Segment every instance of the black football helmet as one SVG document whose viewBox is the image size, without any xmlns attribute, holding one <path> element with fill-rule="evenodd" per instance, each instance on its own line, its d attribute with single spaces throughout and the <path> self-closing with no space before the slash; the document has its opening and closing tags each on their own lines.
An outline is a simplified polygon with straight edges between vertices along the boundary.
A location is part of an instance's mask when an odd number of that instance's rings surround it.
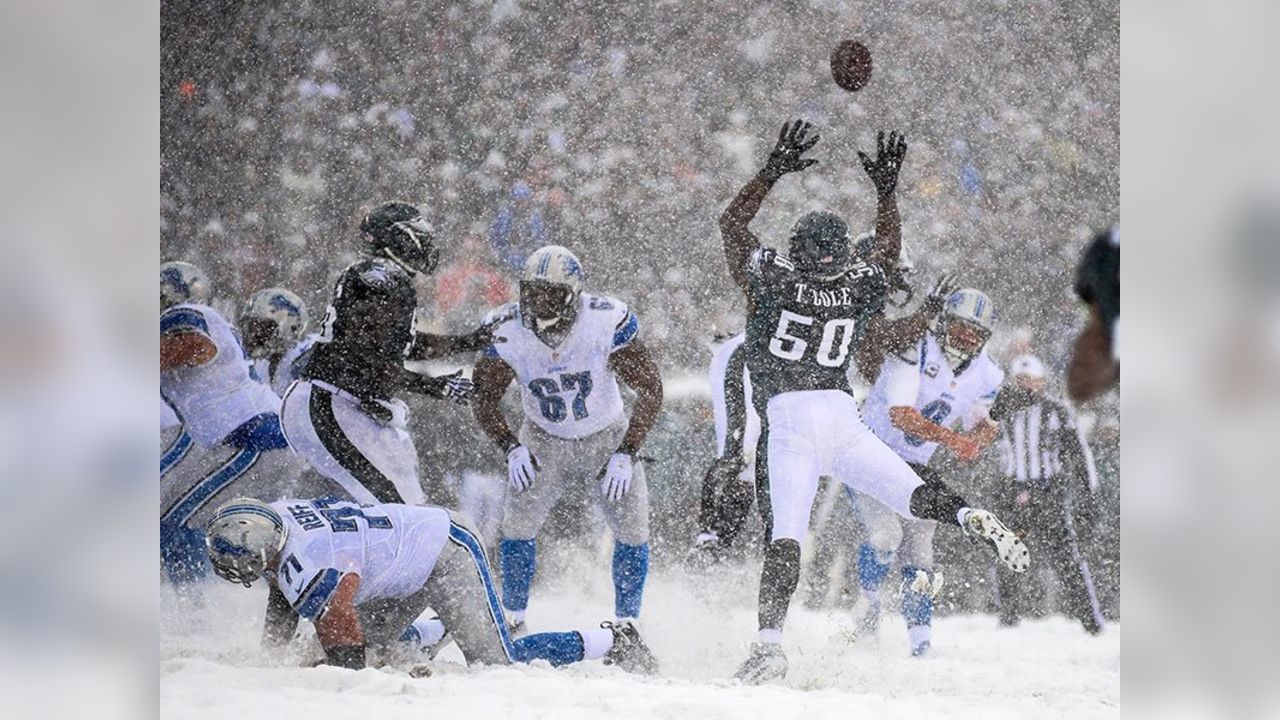
<svg viewBox="0 0 1280 720">
<path fill-rule="evenodd" d="M 366 215 L 361 222 L 360 231 L 371 255 L 388 258 L 412 274 L 416 273 L 429 274 L 437 267 L 439 259 L 439 249 L 435 241 L 435 231 L 415 206 L 402 202 L 390 202 L 377 207 Z"/>
<path fill-rule="evenodd" d="M 799 272 L 826 280 L 834 279 L 844 274 L 854 261 L 852 243 L 847 224 L 832 212 L 814 211 L 805 215 L 795 224 L 789 243 L 789 259 Z"/>
</svg>

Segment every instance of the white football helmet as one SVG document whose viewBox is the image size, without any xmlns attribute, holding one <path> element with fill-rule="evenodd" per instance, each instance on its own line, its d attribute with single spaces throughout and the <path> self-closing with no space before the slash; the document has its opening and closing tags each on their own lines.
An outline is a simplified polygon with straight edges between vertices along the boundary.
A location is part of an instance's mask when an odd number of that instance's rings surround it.
<svg viewBox="0 0 1280 720">
<path fill-rule="evenodd" d="M 540 329 L 548 327 L 562 320 L 573 320 L 584 284 L 584 277 L 581 263 L 571 251 L 560 245 L 549 245 L 534 251 L 526 260 L 520 283 L 521 295 L 520 302 L 522 313 L 536 321 Z"/>
<path fill-rule="evenodd" d="M 295 293 L 283 288 L 268 288 L 256 292 L 246 303 L 240 317 L 240 322 L 247 339 L 249 334 L 255 334 L 246 326 L 255 323 L 274 327 L 274 332 L 258 341 L 265 346 L 281 350 L 288 348 L 299 340 L 307 323 L 308 316 L 304 302 Z"/>
<path fill-rule="evenodd" d="M 206 544 L 211 562 L 217 575 L 229 581 L 249 587 L 269 569 L 284 546 L 286 539 L 286 530 L 281 516 L 266 503 L 251 498 L 236 498 L 222 505 L 211 518 L 206 529 Z"/>
<path fill-rule="evenodd" d="M 994 328 L 995 320 L 994 305 L 986 294 L 976 289 L 967 288 L 955 291 L 947 300 L 943 312 L 939 315 L 936 335 L 948 359 L 955 365 L 965 363 L 982 351 Z"/>
<path fill-rule="evenodd" d="M 207 304 L 211 297 L 211 288 L 207 277 L 198 267 L 183 261 L 170 261 L 160 265 L 160 303 L 162 309 L 181 303 L 190 303 Z"/>
</svg>

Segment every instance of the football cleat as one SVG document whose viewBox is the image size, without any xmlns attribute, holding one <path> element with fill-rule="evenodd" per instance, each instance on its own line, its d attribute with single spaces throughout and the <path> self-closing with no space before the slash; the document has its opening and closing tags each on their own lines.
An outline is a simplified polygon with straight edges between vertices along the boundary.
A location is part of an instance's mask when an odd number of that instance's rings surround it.
<svg viewBox="0 0 1280 720">
<path fill-rule="evenodd" d="M 651 675 L 658 673 L 658 662 L 641 637 L 637 623 L 629 618 L 616 622 L 601 622 L 601 628 L 610 629 L 613 633 L 613 645 L 603 659 L 605 665 L 616 665 L 627 672 Z"/>
<path fill-rule="evenodd" d="M 968 536 L 984 539 L 992 545 L 998 558 L 1011 570 L 1018 573 L 1024 572 L 1028 569 L 1030 562 L 1029 550 L 1019 537 L 1007 527 L 991 512 L 979 509 L 971 509 L 965 514 L 962 528 Z"/>
<path fill-rule="evenodd" d="M 746 684 L 756 685 L 784 679 L 788 669 L 788 662 L 785 654 L 780 644 L 756 642 L 752 643 L 749 657 L 739 668 L 733 677 Z"/>
</svg>

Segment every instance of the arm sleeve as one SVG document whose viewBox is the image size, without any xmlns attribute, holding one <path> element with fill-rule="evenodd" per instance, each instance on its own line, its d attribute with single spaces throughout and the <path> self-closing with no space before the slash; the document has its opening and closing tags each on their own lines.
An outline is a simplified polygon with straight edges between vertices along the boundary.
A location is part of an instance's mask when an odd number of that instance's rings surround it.
<svg viewBox="0 0 1280 720">
<path fill-rule="evenodd" d="M 632 343 L 638 333 L 639 325 L 637 316 L 627 306 L 622 305 L 623 316 L 615 327 L 611 352 L 616 351 Z"/>
</svg>

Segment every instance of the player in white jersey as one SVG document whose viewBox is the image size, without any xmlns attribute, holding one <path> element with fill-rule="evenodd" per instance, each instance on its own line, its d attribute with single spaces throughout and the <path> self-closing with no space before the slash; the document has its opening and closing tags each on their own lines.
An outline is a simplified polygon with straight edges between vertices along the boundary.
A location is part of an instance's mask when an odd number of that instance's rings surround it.
<svg viewBox="0 0 1280 720">
<path fill-rule="evenodd" d="M 1005 375 L 984 349 L 993 328 L 995 307 L 983 292 L 965 288 L 949 296 L 936 330 L 927 333 L 917 346 L 886 359 L 861 412 L 866 424 L 922 478 L 941 481 L 928 463 L 940 444 L 946 446 L 960 461 L 969 462 L 998 435 L 998 427 L 988 415 Z M 901 563 L 901 610 L 908 626 L 911 655 L 922 656 L 930 649 L 933 600 L 942 585 L 942 576 L 933 569 L 934 521 L 902 518 L 882 503 L 866 495 L 847 490 L 866 528 L 867 538 L 859 547 L 858 575 L 861 592 L 859 634 L 874 634 L 878 628 L 882 587 L 895 563 Z M 963 434 L 953 429 L 958 423 L 968 432 Z"/>
<path fill-rule="evenodd" d="M 282 434 L 278 415 L 280 400 L 269 388 L 251 378 L 250 365 L 234 328 L 217 311 L 197 301 L 207 299 L 207 284 L 202 273 L 186 263 L 167 263 L 161 266 L 160 393 L 181 421 L 183 432 L 162 455 L 160 474 L 161 552 L 171 578 L 180 582 L 203 574 L 203 554 L 191 554 L 198 547 L 200 529 L 219 502 L 241 494 L 271 499 L 279 496 L 298 470 Z"/>
<path fill-rule="evenodd" d="M 251 360 L 253 375 L 281 397 L 298 374 L 292 370 L 299 354 L 300 340 L 308 318 L 305 304 L 295 293 L 283 288 L 266 288 L 253 294 L 243 307 L 238 322 L 245 349 Z"/>
<path fill-rule="evenodd" d="M 491 312 L 485 323 L 495 322 L 495 342 L 475 365 L 476 390 L 475 416 L 487 435 L 507 454 L 510 488 L 505 502 L 500 551 L 503 574 L 503 602 L 514 623 L 522 624 L 536 562 L 536 536 L 561 496 L 594 498 L 599 504 L 614 536 L 613 573 L 617 621 L 631 623 L 639 614 L 649 558 L 648 494 L 644 471 L 634 458 L 660 411 L 663 392 L 660 374 L 647 348 L 638 340 L 638 319 L 620 300 L 583 293 L 582 265 L 568 249 L 552 245 L 537 250 L 527 259 L 520 286 L 520 300 Z M 512 433 L 500 409 L 500 400 L 511 382 L 517 381 L 525 413 L 519 437 Z M 625 415 L 618 378 L 637 393 L 630 421 Z"/>
<path fill-rule="evenodd" d="M 358 669 L 366 666 L 366 648 L 382 649 L 404 639 L 406 631 L 428 606 L 435 609 L 468 663 L 503 664 L 545 659 L 555 666 L 600 657 L 629 671 L 648 671 L 653 667 L 651 655 L 632 628 L 603 623 L 600 629 L 532 635 L 511 639 L 480 538 L 463 520 L 441 507 L 397 504 L 359 505 L 345 501 L 288 499 L 269 504 L 240 497 L 220 507 L 207 525 L 207 550 L 218 576 L 249 587 L 262 576 L 286 605 L 269 609 L 267 636 L 287 640 L 294 635 L 299 617 L 313 621 L 328 664 Z"/>
</svg>

